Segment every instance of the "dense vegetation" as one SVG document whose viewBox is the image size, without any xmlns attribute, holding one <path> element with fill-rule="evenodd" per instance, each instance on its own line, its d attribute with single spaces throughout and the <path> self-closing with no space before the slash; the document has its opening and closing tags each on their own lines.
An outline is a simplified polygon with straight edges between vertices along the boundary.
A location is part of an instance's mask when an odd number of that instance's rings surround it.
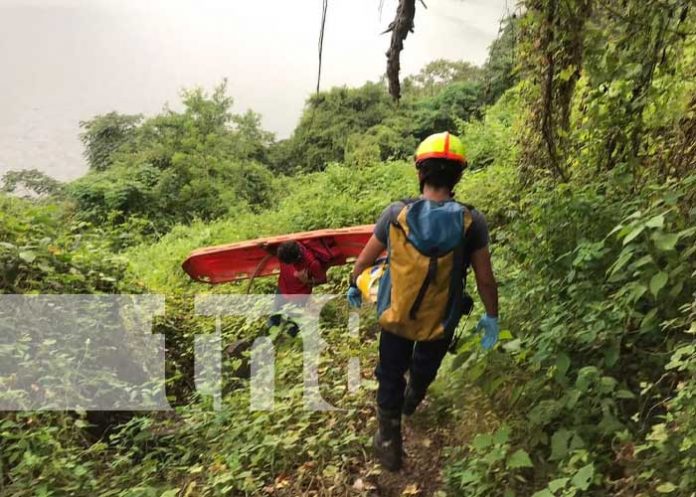
<svg viewBox="0 0 696 497">
<path fill-rule="evenodd" d="M 292 137 L 280 142 L 260 127 L 257 114 L 233 115 L 224 84 L 208 94 L 200 90 L 183 92 L 183 112 L 168 110 L 152 118 L 107 114 L 82 124 L 89 174 L 64 186 L 31 171 L 5 177 L 5 191 L 36 192 L 30 199 L 0 196 L 0 293 L 161 293 L 167 295 L 167 311 L 152 330 L 167 337 L 168 394 L 175 412 L 130 414 L 122 419 L 98 419 L 87 413 L 12 413 L 1 417 L 0 495 L 150 496 L 347 494 L 368 494 L 375 469 L 370 463 L 368 438 L 373 427 L 371 366 L 376 356 L 374 309 L 363 309 L 360 339 L 348 335 L 345 303 L 341 299 L 325 309 L 323 336 L 330 345 L 320 368 L 323 395 L 345 411 L 312 412 L 302 409 L 302 342 L 271 331 L 278 347 L 276 411 L 250 411 L 243 353 L 225 356 L 224 409 L 215 412 L 209 399 L 193 393 L 193 335 L 213 329 L 211 319 L 193 316 L 194 293 L 245 291 L 236 285 L 213 289 L 188 281 L 178 266 L 190 249 L 274 233 L 371 223 L 386 203 L 418 191 L 409 157 L 421 137 L 444 128 L 462 135 L 472 164 L 457 191 L 457 198 L 476 205 L 487 217 L 492 233 L 493 259 L 501 287 L 502 343 L 484 354 L 469 322 L 456 354 L 444 365 L 421 422 L 448 430 L 440 495 L 484 496 L 694 496 L 696 472 L 696 16 L 687 0 L 628 0 L 619 3 L 594 0 L 526 0 L 522 13 L 506 22 L 484 68 L 438 60 L 404 81 L 401 104 L 390 101 L 383 81 L 356 88 L 336 88 L 311 97 Z M 263 323 L 223 319 L 225 344 L 265 334 Z M 366 378 L 357 394 L 348 392 L 344 365 L 357 353 Z M 345 269 L 336 269 L 322 292 L 344 293 Z M 272 291 L 273 281 L 263 281 L 256 289 Z"/>
</svg>

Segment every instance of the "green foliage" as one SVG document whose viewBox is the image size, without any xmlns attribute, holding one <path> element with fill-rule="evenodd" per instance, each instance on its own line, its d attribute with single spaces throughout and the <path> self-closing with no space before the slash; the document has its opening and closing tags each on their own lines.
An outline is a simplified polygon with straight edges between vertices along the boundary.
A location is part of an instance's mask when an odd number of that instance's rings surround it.
<svg viewBox="0 0 696 497">
<path fill-rule="evenodd" d="M 489 49 L 489 56 L 483 68 L 484 77 L 486 103 L 490 104 L 494 103 L 510 88 L 516 85 L 519 79 L 517 72 L 517 50 L 519 26 L 519 22 L 516 14 L 502 19 L 498 37 L 494 40 Z"/>
<path fill-rule="evenodd" d="M 416 137 L 421 140 L 435 132 L 448 131 L 456 134 L 458 127 L 458 123 L 476 116 L 477 111 L 481 105 L 481 84 L 473 82 L 462 82 L 449 85 L 435 96 L 419 100 L 414 104 L 414 108 L 409 116 L 412 120 Z"/>
<path fill-rule="evenodd" d="M 128 144 L 134 139 L 136 128 L 142 119 L 141 115 L 122 115 L 115 112 L 94 117 L 92 120 L 80 122 L 80 127 L 84 130 L 80 137 L 85 148 L 85 158 L 90 169 L 96 171 L 103 171 L 111 167 L 120 148 Z"/>
<path fill-rule="evenodd" d="M 296 129 L 283 147 L 283 153 L 278 153 L 274 169 L 288 172 L 297 171 L 310 172 L 323 170 L 327 164 L 343 160 L 348 138 L 351 134 L 364 132 L 380 123 L 392 113 L 394 105 L 391 101 L 383 84 L 367 83 L 359 88 L 336 88 L 311 96 L 307 101 L 305 110 Z"/>
<path fill-rule="evenodd" d="M 685 76 L 694 72 L 694 16 L 686 0 L 656 1 L 627 1 L 616 7 L 600 1 L 594 9 L 588 0 L 579 0 L 563 3 L 556 0 L 530 2 L 531 9 L 520 20 L 520 28 L 524 36 L 518 50 L 524 81 L 524 98 L 527 109 L 524 142 L 525 174 L 537 176 L 550 174 L 565 181 L 573 173 L 587 174 L 585 167 L 591 163 L 594 171 L 610 170 L 616 167 L 636 173 L 643 171 L 639 166 L 649 160 L 653 161 L 653 172 L 666 173 L 670 165 L 658 164 L 665 147 L 671 148 L 669 128 L 675 130 L 676 118 L 683 116 L 694 91 L 693 77 Z"/>
<path fill-rule="evenodd" d="M 412 158 L 418 143 L 416 136 L 407 135 L 404 130 L 411 125 L 406 118 L 400 117 L 388 118 L 384 123 L 373 126 L 363 133 L 355 133 L 350 135 L 346 145 L 344 162 L 349 165 L 354 164 L 359 166 L 373 164 L 380 161 L 403 160 Z"/>
<path fill-rule="evenodd" d="M 483 433 L 476 435 L 471 443 L 465 448 L 456 448 L 451 456 L 457 461 L 447 468 L 446 477 L 449 486 L 466 495 L 474 497 L 491 495 L 494 491 L 498 495 L 516 495 L 515 491 L 520 488 L 524 488 L 526 481 L 527 468 L 533 468 L 534 464 L 525 450 L 520 448 L 515 450 L 510 441 L 510 427 L 503 426 L 492 433 Z"/>
<path fill-rule="evenodd" d="M 40 171 L 36 169 L 27 169 L 16 171 L 10 171 L 4 174 L 1 180 L 0 192 L 14 194 L 27 197 L 58 196 L 63 192 L 63 184 Z"/>
<path fill-rule="evenodd" d="M 492 107 L 488 108 L 482 120 L 470 120 L 464 123 L 461 130 L 461 136 L 466 146 L 466 150 L 469 167 L 473 169 L 483 168 L 495 164 L 513 166 L 517 160 L 517 149 L 515 138 L 520 125 L 517 121 L 516 111 L 519 105 L 519 93 L 517 89 L 511 89 L 502 96 Z"/>
<path fill-rule="evenodd" d="M 39 204 L 0 195 L 0 293 L 47 293 L 62 294 L 116 293 L 135 289 L 127 275 L 126 260 L 113 254 L 109 237 L 102 231 L 75 220 L 65 213 L 65 207 L 57 204 Z"/>
<path fill-rule="evenodd" d="M 695 178 L 687 176 L 684 137 L 691 136 L 694 87 L 688 76 L 694 69 L 694 37 L 677 35 L 692 29 L 694 20 L 682 3 L 626 2 L 615 8 L 602 3 L 587 17 L 586 2 L 528 2 L 529 11 L 517 22 L 521 32 L 522 82 L 490 108 L 482 122 L 468 122 L 462 127 L 473 165 L 516 165 L 520 181 L 506 187 L 516 195 L 494 211 L 494 262 L 501 281 L 503 317 L 513 336 L 485 357 L 477 353 L 475 337 L 466 343 L 453 363 L 462 383 L 476 386 L 486 391 L 512 430 L 514 446 L 523 446 L 536 465 L 521 487 L 512 489 L 505 472 L 478 468 L 482 458 L 453 455 L 448 472 L 454 495 L 533 495 L 537 497 L 584 495 L 688 495 L 694 485 L 694 352 L 693 343 L 695 251 L 693 192 Z M 500 145 L 516 136 L 518 145 L 508 152 Z"/>
<path fill-rule="evenodd" d="M 122 223 L 134 217 L 148 219 L 152 230 L 165 231 L 175 223 L 198 219 L 212 220 L 238 210 L 259 210 L 269 205 L 275 193 L 273 175 L 258 161 L 267 160 L 267 150 L 274 137 L 261 129 L 259 116 L 251 112 L 235 116 L 229 111 L 233 100 L 226 95 L 226 86 L 224 82 L 208 95 L 200 89 L 186 91 L 182 94 L 184 111 L 180 113 L 168 110 L 143 122 L 140 126 L 129 131 L 129 140 L 109 156 L 112 163 L 108 169 L 91 173 L 69 185 L 68 192 L 75 201 L 80 215 L 86 220 L 102 223 L 106 221 Z"/>
<path fill-rule="evenodd" d="M 299 495 L 317 479 L 349 485 L 348 470 L 362 461 L 362 448 L 368 443 L 366 435 L 357 433 L 368 397 L 373 394 L 370 386 L 357 394 L 346 393 L 345 376 L 346 358 L 354 355 L 358 340 L 348 338 L 345 329 L 328 320 L 325 337 L 333 343 L 333 350 L 322 358 L 319 369 L 323 398 L 342 409 L 337 411 L 316 412 L 305 409 L 302 382 L 295 381 L 303 372 L 302 343 L 275 336 L 276 360 L 276 409 L 271 411 L 250 411 L 248 380 L 232 375 L 226 377 L 226 394 L 222 411 L 212 411 L 209 399 L 197 398 L 173 412 L 156 415 L 140 414 L 118 428 L 103 440 L 87 441 L 84 434 L 88 423 L 82 416 L 69 417 L 58 413 L 11 414 L 0 419 L 0 430 L 7 445 L 2 454 L 3 472 L 3 491 L 10 495 L 59 495 L 150 496 L 175 495 L 187 492 L 191 495 L 254 495 L 287 487 L 291 495 Z M 254 336 L 262 332 L 259 323 L 237 323 L 232 326 L 226 323 L 223 332 L 226 343 L 242 336 Z M 226 358 L 224 366 L 228 371 L 239 358 Z M 360 353 L 362 361 L 375 352 L 366 347 Z M 200 319 L 195 324 L 199 331 L 212 324 Z M 249 361 L 246 353 L 242 360 Z"/>
<path fill-rule="evenodd" d="M 447 130 L 456 132 L 460 122 L 476 115 L 482 104 L 482 69 L 462 61 L 441 60 L 431 62 L 416 75 L 406 78 L 404 82 L 404 101 L 398 106 L 394 104 L 388 94 L 384 83 L 368 83 L 359 88 L 335 88 L 310 97 L 299 124 L 290 138 L 274 146 L 271 152 L 272 166 L 275 170 L 286 172 L 309 172 L 323 170 L 327 164 L 344 160 L 350 163 L 362 164 L 377 160 L 404 159 L 412 157 L 418 142 L 430 134 Z"/>
<path fill-rule="evenodd" d="M 215 329 L 211 319 L 194 316 L 193 293 L 245 291 L 241 284 L 213 288 L 188 281 L 179 266 L 193 248 L 289 232 L 371 223 L 388 202 L 418 193 L 411 156 L 419 138 L 442 127 L 462 132 L 471 166 L 456 189 L 457 199 L 475 205 L 488 219 L 494 263 L 501 289 L 501 341 L 493 351 L 482 352 L 477 334 L 468 334 L 429 395 L 432 409 L 452 420 L 469 416 L 473 433 L 448 437 L 445 483 L 448 495 L 562 497 L 618 495 L 690 495 L 696 486 L 696 303 L 696 241 L 693 164 L 694 110 L 694 14 L 681 0 L 607 2 L 537 0 L 524 2 L 522 16 L 507 21 L 483 71 L 463 63 L 437 61 L 404 83 L 404 99 L 397 109 L 381 84 L 335 89 L 312 96 L 292 138 L 275 144 L 255 114 L 233 115 L 223 84 L 209 96 L 199 89 L 183 93 L 183 112 L 168 111 L 141 122 L 110 113 L 86 125 L 93 172 L 67 187 L 75 206 L 0 197 L 0 293 L 138 293 L 142 288 L 167 295 L 167 313 L 154 326 L 167 340 L 168 393 L 176 413 L 140 413 L 98 442 L 87 437 L 88 420 L 79 413 L 6 414 L 1 419 L 0 489 L 9 495 L 94 495 L 131 496 L 305 494 L 318 487 L 328 495 L 346 494 L 356 473 L 366 468 L 364 452 L 372 425 L 369 408 L 374 382 L 357 394 L 347 393 L 343 372 L 356 353 L 368 366 L 375 356 L 373 311 L 367 308 L 359 342 L 346 332 L 345 303 L 331 305 L 323 319 L 323 337 L 330 345 L 320 365 L 322 394 L 348 411 L 317 413 L 304 411 L 298 379 L 303 373 L 301 344 L 260 323 L 228 318 L 220 322 L 224 343 L 244 342 L 268 334 L 277 348 L 277 410 L 249 412 L 248 382 L 238 373 L 248 359 L 247 352 L 225 356 L 224 410 L 213 412 L 209 400 L 193 394 L 193 336 Z M 344 292 L 346 269 L 333 270 L 325 291 Z M 257 281 L 259 291 L 273 291 L 273 280 Z M 462 406 L 462 392 L 478 401 Z M 278 172 L 300 173 L 290 177 L 273 177 Z"/>
<path fill-rule="evenodd" d="M 516 437 L 534 457 L 546 462 L 537 470 L 550 483 L 536 495 L 580 495 L 592 484 L 642 488 L 655 485 L 654 476 L 659 474 L 663 485 L 684 489 L 692 487 L 693 425 L 688 419 L 693 413 L 693 386 L 689 371 L 693 371 L 693 280 L 696 231 L 692 213 L 682 210 L 695 181 L 694 177 L 653 188 L 640 197 L 622 195 L 620 178 L 606 177 L 604 182 L 578 187 L 535 191 L 527 198 L 521 198 L 523 215 L 507 223 L 505 237 L 495 256 L 504 289 L 505 320 L 518 336 L 484 361 L 474 356 L 459 370 L 500 401 L 511 398 L 509 420 L 517 420 Z M 502 476 L 468 481 L 467 493 L 496 487 L 498 496 L 509 485 Z M 622 472 L 624 479 L 611 483 L 596 476 Z M 501 394 L 495 389 L 511 378 L 519 378 Z M 654 456 L 645 464 L 644 454 Z M 461 485 L 454 477 L 453 486 Z"/>
<path fill-rule="evenodd" d="M 481 81 L 483 76 L 483 69 L 463 61 L 451 61 L 443 59 L 438 59 L 427 64 L 418 74 L 404 78 L 403 89 L 404 98 L 410 100 L 433 97 L 451 85 L 462 83 L 476 83 Z"/>
</svg>

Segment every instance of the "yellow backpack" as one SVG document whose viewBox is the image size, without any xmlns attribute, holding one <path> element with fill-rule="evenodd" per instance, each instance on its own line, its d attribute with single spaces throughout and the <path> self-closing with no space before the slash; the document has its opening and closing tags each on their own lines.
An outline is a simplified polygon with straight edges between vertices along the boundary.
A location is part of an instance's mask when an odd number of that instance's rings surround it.
<svg viewBox="0 0 696 497">
<path fill-rule="evenodd" d="M 473 220 L 469 207 L 454 201 L 439 203 L 426 200 L 419 200 L 406 204 L 390 227 L 388 245 L 388 265 L 380 281 L 377 299 L 377 306 L 380 326 L 390 332 L 411 340 L 421 341 L 436 340 L 452 334 L 464 311 L 464 300 L 463 296 L 465 272 L 464 249 L 467 235 Z"/>
</svg>

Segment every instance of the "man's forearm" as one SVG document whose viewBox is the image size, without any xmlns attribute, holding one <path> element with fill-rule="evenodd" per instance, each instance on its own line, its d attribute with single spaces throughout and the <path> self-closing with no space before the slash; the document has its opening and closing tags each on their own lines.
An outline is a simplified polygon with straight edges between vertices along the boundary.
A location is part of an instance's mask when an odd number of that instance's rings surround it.
<svg viewBox="0 0 696 497">
<path fill-rule="evenodd" d="M 357 259 L 351 275 L 351 282 L 355 282 L 358 276 L 366 269 L 373 265 L 375 261 L 387 246 L 378 240 L 374 234 L 372 236 L 360 254 Z"/>
<path fill-rule="evenodd" d="M 492 317 L 498 317 L 498 289 L 496 283 L 477 284 L 478 291 L 485 308 L 487 314 Z"/>
<path fill-rule="evenodd" d="M 350 278 L 350 282 L 355 282 L 357 278 L 366 268 L 370 267 L 372 263 L 364 260 L 358 259 L 355 264 L 352 272 Z"/>
</svg>

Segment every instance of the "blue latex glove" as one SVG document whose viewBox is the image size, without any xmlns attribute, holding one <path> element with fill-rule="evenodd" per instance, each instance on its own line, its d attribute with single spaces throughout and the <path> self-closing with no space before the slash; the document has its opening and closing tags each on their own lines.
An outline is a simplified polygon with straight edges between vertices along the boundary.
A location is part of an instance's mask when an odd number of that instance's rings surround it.
<svg viewBox="0 0 696 497">
<path fill-rule="evenodd" d="M 347 298 L 350 306 L 356 308 L 360 307 L 362 304 L 362 294 L 360 290 L 355 286 L 351 285 L 347 293 Z"/>
<path fill-rule="evenodd" d="M 495 345 L 498 340 L 499 330 L 498 320 L 497 317 L 492 317 L 486 314 L 479 320 L 476 330 L 478 331 L 483 330 L 484 334 L 481 341 L 481 344 L 484 350 L 490 350 Z"/>
</svg>

